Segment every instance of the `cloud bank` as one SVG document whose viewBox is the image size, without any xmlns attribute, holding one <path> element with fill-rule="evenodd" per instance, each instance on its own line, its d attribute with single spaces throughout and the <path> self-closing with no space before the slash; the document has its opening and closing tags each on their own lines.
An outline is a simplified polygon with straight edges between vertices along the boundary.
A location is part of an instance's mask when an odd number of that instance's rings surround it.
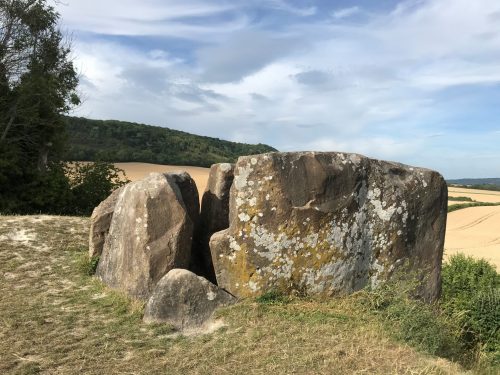
<svg viewBox="0 0 500 375">
<path fill-rule="evenodd" d="M 260 0 L 255 1 L 147 0 L 139 2 L 130 0 L 85 1 L 70 0 L 58 5 L 64 29 L 72 33 L 76 65 L 81 73 L 81 89 L 85 102 L 74 114 L 94 118 L 111 118 L 153 124 L 237 141 L 268 143 L 281 150 L 334 150 L 360 153 L 436 169 L 449 177 L 500 177 L 500 89 L 500 3 L 496 0 L 421 0 L 377 2 L 366 0 L 355 2 Z"/>
</svg>

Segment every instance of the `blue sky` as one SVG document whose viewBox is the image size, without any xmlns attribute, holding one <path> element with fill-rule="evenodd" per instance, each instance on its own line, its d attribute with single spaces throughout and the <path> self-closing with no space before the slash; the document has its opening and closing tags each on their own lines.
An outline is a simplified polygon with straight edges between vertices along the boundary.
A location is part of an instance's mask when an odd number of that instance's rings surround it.
<svg viewBox="0 0 500 375">
<path fill-rule="evenodd" d="M 62 17 L 63 29 L 72 35 L 75 63 L 81 75 L 80 89 L 84 102 L 73 114 L 92 118 L 126 120 L 162 126 L 236 141 L 268 143 L 282 151 L 311 150 L 357 152 L 368 156 L 436 169 L 448 177 L 500 177 L 500 0 L 432 0 L 384 1 L 212 0 L 67 0 L 56 6 Z"/>
</svg>

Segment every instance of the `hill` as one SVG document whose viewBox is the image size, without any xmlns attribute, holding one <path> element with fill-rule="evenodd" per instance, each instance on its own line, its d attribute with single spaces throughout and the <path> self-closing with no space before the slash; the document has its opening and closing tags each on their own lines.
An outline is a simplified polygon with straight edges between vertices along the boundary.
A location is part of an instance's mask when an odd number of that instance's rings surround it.
<svg viewBox="0 0 500 375">
<path fill-rule="evenodd" d="M 227 162 L 234 162 L 239 156 L 276 151 L 276 149 L 263 144 L 248 144 L 226 141 L 215 138 L 200 136 L 172 129 L 114 120 L 96 120 L 74 117 L 66 117 L 66 126 L 69 146 L 65 159 L 69 161 L 94 161 L 98 160 L 114 162 L 140 162 L 160 164 L 185 165 L 208 167 L 214 163 Z"/>
<path fill-rule="evenodd" d="M 496 185 L 500 186 L 500 178 L 476 178 L 478 179 L 472 178 L 464 178 L 462 179 L 456 179 L 448 180 L 446 181 L 450 184 L 459 185 Z"/>
<path fill-rule="evenodd" d="M 500 191 L 500 178 L 480 178 L 476 179 L 468 178 L 460 179 L 447 180 L 448 185 L 484 190 Z"/>
</svg>

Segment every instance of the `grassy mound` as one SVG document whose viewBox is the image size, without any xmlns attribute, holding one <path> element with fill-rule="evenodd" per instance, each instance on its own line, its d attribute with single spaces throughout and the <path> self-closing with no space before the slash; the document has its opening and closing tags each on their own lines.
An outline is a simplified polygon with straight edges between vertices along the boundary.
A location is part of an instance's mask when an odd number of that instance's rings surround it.
<svg viewBox="0 0 500 375">
<path fill-rule="evenodd" d="M 429 306 L 409 298 L 401 285 L 390 285 L 375 292 L 363 291 L 351 296 L 321 301 L 311 299 L 286 297 L 271 293 L 255 300 L 248 300 L 218 312 L 226 327 L 209 334 L 193 337 L 178 336 L 168 325 L 146 325 L 142 323 L 143 305 L 106 288 L 91 276 L 96 263 L 87 261 L 88 218 L 39 216 L 0 217 L 0 274 L 2 278 L 0 286 L 0 374 L 58 373 L 113 374 L 131 373 L 158 374 L 325 374 L 367 373 L 372 374 L 456 374 L 464 372 L 462 365 L 478 371 L 495 373 L 494 350 L 482 351 L 477 340 L 463 345 L 461 322 L 451 318 L 440 306 Z M 462 290 L 456 282 L 452 290 Z M 489 283 L 481 280 L 480 285 Z"/>
</svg>

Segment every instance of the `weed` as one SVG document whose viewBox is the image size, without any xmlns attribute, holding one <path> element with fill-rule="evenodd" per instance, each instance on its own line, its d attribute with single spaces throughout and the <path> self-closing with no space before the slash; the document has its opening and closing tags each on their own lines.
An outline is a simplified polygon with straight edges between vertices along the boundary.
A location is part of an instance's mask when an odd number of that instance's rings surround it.
<svg viewBox="0 0 500 375">
<path fill-rule="evenodd" d="M 290 302 L 290 297 L 289 297 L 282 293 L 278 291 L 270 291 L 256 298 L 256 302 L 260 304 L 266 305 L 279 304 L 286 304 Z"/>
<path fill-rule="evenodd" d="M 89 257 L 87 251 L 78 254 L 77 258 L 78 268 L 79 270 L 83 275 L 90 276 L 94 275 L 96 271 L 99 260 L 99 256 Z"/>
</svg>

